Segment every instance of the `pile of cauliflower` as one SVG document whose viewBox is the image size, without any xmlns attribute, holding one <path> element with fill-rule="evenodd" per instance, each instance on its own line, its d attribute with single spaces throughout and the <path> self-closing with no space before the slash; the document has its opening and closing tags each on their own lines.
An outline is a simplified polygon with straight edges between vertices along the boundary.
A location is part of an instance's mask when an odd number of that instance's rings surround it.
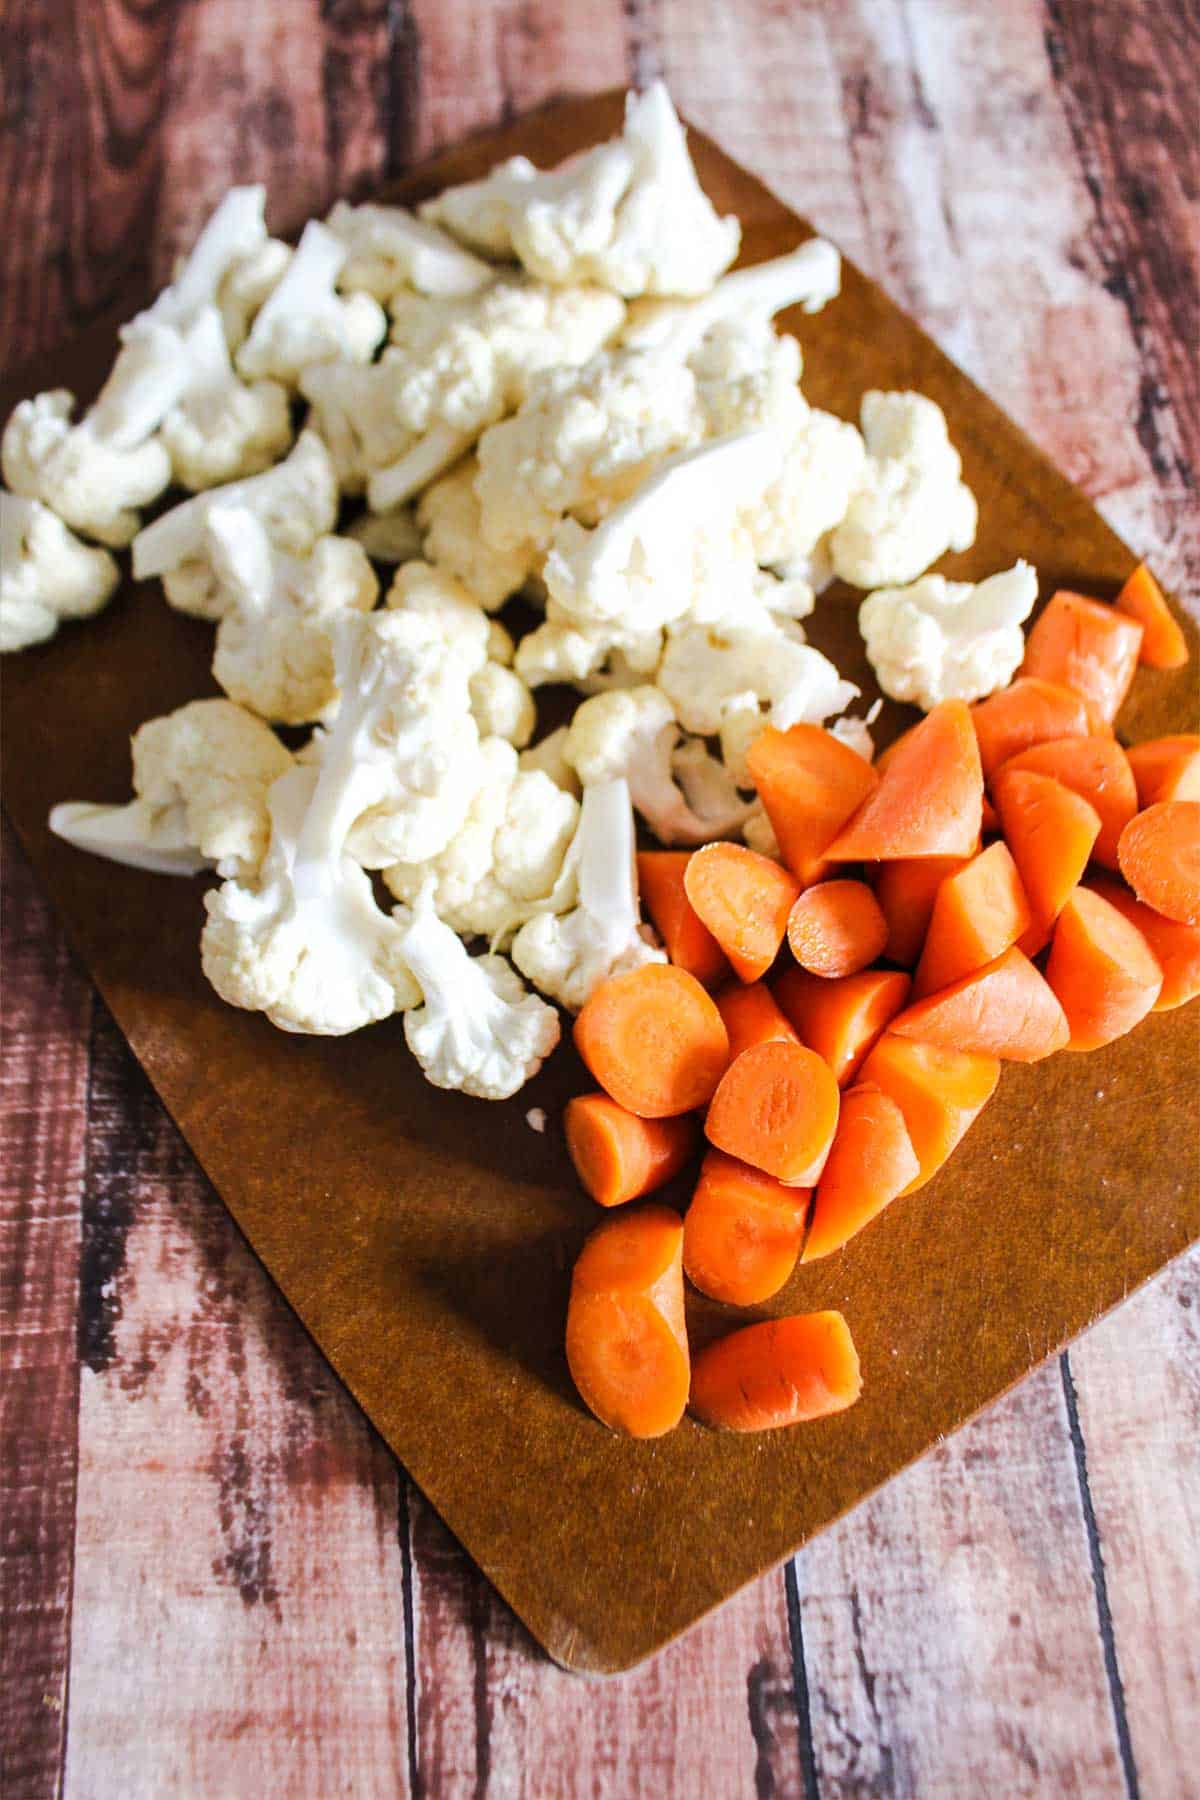
<svg viewBox="0 0 1200 1800">
<path fill-rule="evenodd" d="M 768 855 L 777 849 L 747 773 L 746 751 L 764 724 L 824 723 L 870 757 L 868 721 L 845 716 L 859 692 L 806 640 L 801 621 L 832 578 L 867 591 L 860 624 L 883 691 L 928 708 L 949 693 L 973 699 L 1010 680 L 1037 580 L 1023 563 L 973 587 L 925 573 L 941 555 L 972 544 L 977 512 L 940 408 L 919 393 L 866 393 L 858 427 L 807 404 L 798 343 L 773 325 L 787 307 L 816 312 L 839 292 L 840 258 L 822 239 L 735 274 L 739 223 L 717 215 L 697 181 L 680 123 L 662 84 L 629 98 L 622 135 L 546 173 L 518 157 L 420 209 L 339 204 L 292 248 L 267 235 L 262 188 L 230 191 L 164 292 L 122 330 L 119 356 L 96 402 L 81 415 L 65 389 L 20 403 L 2 434 L 0 645 L 18 650 L 105 606 L 120 578 L 112 549 L 131 546 L 133 577 L 159 583 L 167 604 L 214 624 L 213 675 L 225 698 L 199 699 L 134 734 L 132 802 L 57 806 L 51 826 L 78 847 L 156 871 L 220 877 L 205 895 L 202 966 L 220 996 L 291 1031 L 342 1035 L 401 1012 L 410 1049 L 434 1084 L 496 1099 L 519 1090 L 560 1038 L 559 1006 L 576 1011 L 599 980 L 664 955 L 638 910 L 634 812 L 662 844 L 692 845 L 735 834 Z M 536 690 L 553 683 L 582 694 L 569 724 L 537 739 Z M 517 637 L 495 615 L 517 595 L 537 622 Z M 143 525 L 141 511 L 174 486 L 192 495 Z M 311 728 L 297 749 L 276 727 Z"/>
</svg>

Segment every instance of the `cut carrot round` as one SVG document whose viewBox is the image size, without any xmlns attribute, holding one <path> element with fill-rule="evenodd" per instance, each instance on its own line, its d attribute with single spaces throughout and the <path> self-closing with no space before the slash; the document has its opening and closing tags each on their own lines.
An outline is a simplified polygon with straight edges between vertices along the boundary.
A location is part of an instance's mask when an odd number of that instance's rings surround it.
<svg viewBox="0 0 1200 1800">
<path fill-rule="evenodd" d="M 1065 1047 L 1069 1036 L 1068 1024 L 1057 998 L 1042 975 L 1019 949 L 1012 947 L 997 959 L 911 1006 L 893 1020 L 890 1031 L 941 1047 L 1021 1062 L 1038 1061 Z"/>
<path fill-rule="evenodd" d="M 875 1086 L 860 1085 L 849 1090 L 843 1097 L 837 1131 L 814 1198 L 810 1224 L 801 1257 L 802 1263 L 817 1260 L 842 1248 L 920 1176 L 920 1165 L 899 1105 Z"/>
<path fill-rule="evenodd" d="M 755 1431 L 782 1428 L 842 1411 L 858 1400 L 862 1385 L 859 1361 L 847 1323 L 840 1312 L 831 1311 L 762 1322 L 744 1327 L 713 1343 L 696 1357 L 689 1406 L 701 1421 L 720 1430 Z"/>
<path fill-rule="evenodd" d="M 745 982 L 755 981 L 770 968 L 784 939 L 790 910 L 801 889 L 795 877 L 776 862 L 741 845 L 715 842 L 692 853 L 685 875 L 686 895 L 698 916 L 719 943 L 738 977 Z"/>
<path fill-rule="evenodd" d="M 993 792 L 1007 843 L 1016 864 L 1032 915 L 1033 926 L 1044 938 L 1063 904 L 1083 875 L 1100 830 L 1100 817 L 1091 804 L 1052 777 L 1032 771 L 1012 770 L 996 777 Z"/>
<path fill-rule="evenodd" d="M 575 1019 L 574 1040 L 581 1057 L 600 1086 L 620 1105 L 643 1118 L 662 1118 L 695 1110 L 709 1101 L 728 1062 L 728 1038 L 714 1001 L 694 976 L 669 964 L 651 963 L 598 984 Z"/>
<path fill-rule="evenodd" d="M 1057 683 L 1075 691 L 1086 701 L 1093 731 L 1111 727 L 1131 685 L 1139 657 L 1143 636 L 1142 624 L 1114 608 L 1067 590 L 1055 592 L 1029 631 L 1021 674 Z"/>
<path fill-rule="evenodd" d="M 698 1141 L 698 1125 L 692 1116 L 644 1120 L 620 1106 L 604 1093 L 575 1096 L 567 1104 L 564 1118 L 567 1147 L 583 1187 L 598 1204 L 609 1207 L 623 1204 L 666 1184 L 686 1165 Z"/>
<path fill-rule="evenodd" d="M 711 1101 L 705 1124 L 706 1136 L 720 1150 L 793 1186 L 813 1184 L 821 1172 L 836 1126 L 839 1103 L 839 1088 L 826 1062 L 813 1051 L 801 1045 L 772 1042 L 752 1047 L 730 1064 Z"/>
<path fill-rule="evenodd" d="M 1200 801 L 1181 800 L 1156 803 L 1138 814 L 1123 831 L 1118 848 L 1119 869 L 1139 899 L 1167 918 L 1191 925 L 1200 925 Z"/>
<path fill-rule="evenodd" d="M 728 973 L 728 963 L 716 940 L 696 914 L 687 897 L 685 886 L 685 872 L 692 852 L 652 851 L 637 853 L 637 864 L 640 895 L 646 912 L 661 937 L 671 963 L 695 976 L 704 986 L 711 986 Z"/>
<path fill-rule="evenodd" d="M 908 1000 L 911 983 L 908 975 L 899 971 L 873 970 L 834 980 L 819 978 L 797 968 L 785 971 L 773 985 L 776 998 L 805 1045 L 823 1058 L 841 1087 L 852 1081 L 866 1056 L 891 1021 Z"/>
<path fill-rule="evenodd" d="M 1107 867 L 1115 869 L 1117 846 L 1122 831 L 1139 807 L 1135 779 L 1126 753 L 1113 737 L 1096 736 L 1085 739 L 1075 738 L 1042 743 L 1018 754 L 1003 765 L 996 779 L 1002 781 L 1007 771 L 1026 770 L 1050 776 L 1087 801 L 1095 810 L 1100 820 L 1100 830 L 1092 850 L 1093 857 Z"/>
<path fill-rule="evenodd" d="M 796 900 L 789 915 L 787 931 L 789 944 L 798 965 L 815 975 L 830 979 L 861 972 L 881 954 L 888 939 L 888 923 L 872 890 L 863 882 L 840 878 L 809 887 Z"/>
<path fill-rule="evenodd" d="M 1200 800 L 1200 735 L 1178 734 L 1145 742 L 1131 748 L 1127 754 L 1136 785 L 1139 807 L 1143 809 L 1160 802 L 1170 800 Z"/>
<path fill-rule="evenodd" d="M 920 1166 L 919 1173 L 903 1192 L 911 1193 L 926 1183 L 944 1165 L 995 1091 L 1002 1067 L 997 1058 L 944 1049 L 885 1032 L 862 1067 L 862 1084 L 874 1084 L 895 1101 L 901 1112 Z"/>
<path fill-rule="evenodd" d="M 851 748 L 819 727 L 800 723 L 784 732 L 767 726 L 753 742 L 747 754 L 748 768 L 776 835 L 784 861 L 804 886 L 823 873 L 825 851 L 842 827 L 879 782 L 875 768 Z"/>
<path fill-rule="evenodd" d="M 1100 895 L 1082 887 L 1070 896 L 1057 921 L 1045 977 L 1058 997 L 1070 1026 L 1070 1050 L 1094 1050 L 1126 1034 L 1152 1010 L 1162 987 L 1162 971 L 1144 936 L 1127 918 Z"/>
<path fill-rule="evenodd" d="M 716 995 L 716 1002 L 728 1035 L 730 1061 L 755 1044 L 772 1041 L 798 1042 L 797 1033 L 779 1007 L 769 988 L 762 981 L 746 985 L 732 984 Z"/>
<path fill-rule="evenodd" d="M 1011 757 L 1038 743 L 1089 734 L 1088 711 L 1082 698 L 1070 688 L 1034 677 L 1021 676 L 1006 688 L 977 703 L 971 708 L 984 774 L 987 779 Z"/>
<path fill-rule="evenodd" d="M 968 706 L 956 699 L 940 703 L 892 748 L 877 785 L 826 852 L 832 861 L 887 861 L 902 857 L 973 854 L 978 845 L 982 814 L 983 780 L 976 737 Z"/>
<path fill-rule="evenodd" d="M 724 1303 L 745 1306 L 766 1301 L 784 1286 L 796 1267 L 811 1202 L 811 1189 L 789 1186 L 713 1148 L 706 1154 L 696 1190 L 684 1220 L 683 1267 L 688 1278 L 698 1290 Z"/>
<path fill-rule="evenodd" d="M 945 878 L 966 866 L 971 860 L 970 856 L 907 858 L 880 864 L 874 873 L 874 891 L 889 927 L 884 953 L 888 959 L 911 969 L 920 958 L 939 887 Z"/>
<path fill-rule="evenodd" d="M 941 884 L 936 897 L 923 953 L 912 984 L 915 999 L 945 987 L 996 958 L 1021 938 L 1033 920 L 1013 857 L 1007 846 L 998 840 Z"/>
<path fill-rule="evenodd" d="M 1172 614 L 1160 586 L 1143 562 L 1128 577 L 1115 602 L 1117 608 L 1141 624 L 1144 632 L 1139 657 L 1145 665 L 1158 669 L 1174 669 L 1184 666 L 1188 660 L 1188 650 L 1183 630 Z"/>
<path fill-rule="evenodd" d="M 574 1269 L 567 1317 L 566 1354 L 572 1378 L 586 1405 L 607 1427 L 635 1438 L 658 1437 L 678 1424 L 687 1402 L 690 1370 L 684 1314 L 682 1263 L 683 1226 L 677 1214 L 662 1206 L 648 1205 L 607 1219 L 587 1240 Z"/>
<path fill-rule="evenodd" d="M 1089 878 L 1088 885 L 1126 917 L 1143 935 L 1162 971 L 1162 987 L 1153 1007 L 1155 1011 L 1172 1010 L 1200 996 L 1200 928 L 1165 918 L 1135 898 L 1124 885 L 1114 878 L 1097 876 Z"/>
</svg>

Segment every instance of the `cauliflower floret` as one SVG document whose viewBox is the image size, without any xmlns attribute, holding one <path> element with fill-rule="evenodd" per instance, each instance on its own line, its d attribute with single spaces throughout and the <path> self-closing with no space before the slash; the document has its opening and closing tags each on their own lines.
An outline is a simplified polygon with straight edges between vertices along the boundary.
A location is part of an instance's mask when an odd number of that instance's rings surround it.
<svg viewBox="0 0 1200 1800">
<path fill-rule="evenodd" d="M 203 311 L 189 336 L 193 367 L 184 396 L 164 417 L 158 437 L 170 454 L 175 481 L 194 492 L 258 474 L 286 455 L 294 441 L 287 390 L 274 381 L 243 384 L 234 373 L 220 317 L 214 306 Z"/>
<path fill-rule="evenodd" d="M 421 890 L 405 923 L 401 939 L 403 953 L 421 990 L 422 1003 L 405 1014 L 405 1037 L 431 1084 L 487 1099 L 505 1099 L 515 1093 L 534 1075 L 558 1042 L 562 1031 L 555 1010 L 527 990 L 510 965 L 497 955 L 470 957 L 457 935 L 437 917 L 428 888 Z"/>
<path fill-rule="evenodd" d="M 525 635 L 516 648 L 515 669 L 531 689 L 554 683 L 568 683 L 592 692 L 611 686 L 633 686 L 656 669 L 662 654 L 663 633 L 658 629 L 643 632 L 611 623 L 580 625 L 549 601 L 546 622 Z"/>
<path fill-rule="evenodd" d="M 742 834 L 743 840 L 748 847 L 759 854 L 779 862 L 783 861 L 781 849 L 772 824 L 761 803 L 756 803 L 743 823 Z"/>
<path fill-rule="evenodd" d="M 560 726 L 519 755 L 519 765 L 522 771 L 544 773 L 558 788 L 576 797 L 581 793 L 581 785 L 577 773 L 566 758 L 565 752 L 569 731 L 568 726 Z"/>
<path fill-rule="evenodd" d="M 949 582 L 940 575 L 927 575 L 908 586 L 881 589 L 869 594 L 860 607 L 859 622 L 869 658 L 883 692 L 893 699 L 914 703 L 927 711 L 946 698 L 974 701 L 1008 684 L 1024 657 L 1023 625 L 1037 598 L 1037 575 L 1031 566 L 1020 560 L 1013 567 L 974 584 Z"/>
<path fill-rule="evenodd" d="M 0 442 L 0 464 L 6 484 L 15 494 L 40 501 L 73 529 L 114 547 L 128 544 L 140 526 L 138 509 L 156 498 L 170 481 L 171 467 L 167 451 L 156 440 L 141 441 L 131 448 L 119 448 L 97 431 L 92 413 L 74 427 L 70 422 L 75 403 L 73 393 L 59 388 L 20 402 L 9 419 Z"/>
<path fill-rule="evenodd" d="M 445 644 L 462 674 L 468 680 L 486 665 L 492 638 L 492 622 L 466 587 L 447 572 L 421 560 L 413 560 L 398 568 L 386 598 L 387 608 L 419 616 L 442 635 Z"/>
<path fill-rule="evenodd" d="M 117 563 L 107 551 L 83 544 L 54 513 L 39 501 L 0 492 L 0 654 L 19 650 L 52 637 L 63 619 L 88 617 L 103 609 L 120 580 Z"/>
<path fill-rule="evenodd" d="M 298 381 L 301 394 L 312 406 L 308 424 L 328 446 L 342 491 L 354 495 L 366 491 L 368 478 L 374 471 L 390 466 L 411 449 L 417 436 L 399 413 L 399 371 L 385 359 L 365 366 L 344 360 L 313 364 L 303 370 Z"/>
<path fill-rule="evenodd" d="M 622 340 L 626 346 L 660 350 L 681 360 L 692 356 L 708 333 L 727 325 L 756 335 L 778 313 L 795 305 L 812 315 L 838 294 L 840 283 L 840 255 L 831 243 L 815 237 L 785 255 L 727 274 L 702 298 L 691 300 L 640 300 L 630 307 Z"/>
<path fill-rule="evenodd" d="M 134 799 L 121 807 L 72 801 L 55 806 L 49 817 L 50 830 L 78 847 L 131 866 L 186 875 L 215 865 L 224 876 L 252 877 L 260 867 L 269 841 L 268 789 L 294 764 L 291 754 L 260 719 L 225 699 L 199 700 L 141 726 L 131 739 Z"/>
<path fill-rule="evenodd" d="M 472 676 L 470 682 L 471 709 L 481 736 L 497 736 L 519 749 L 525 748 L 531 741 L 536 723 L 536 707 L 531 691 L 516 672 L 500 663 L 488 660 Z"/>
<path fill-rule="evenodd" d="M 411 507 L 402 507 L 395 512 L 384 515 L 364 514 L 347 527 L 345 535 L 361 545 L 373 561 L 394 565 L 418 558 L 422 555 L 421 536 Z"/>
<path fill-rule="evenodd" d="M 759 502 L 748 509 L 743 517 L 760 561 L 786 571 L 803 571 L 813 587 L 824 584 L 819 572 L 813 580 L 812 562 L 826 536 L 844 517 L 862 480 L 867 454 L 858 429 L 831 414 L 805 405 L 804 417 L 796 434 L 789 440 L 778 479 L 768 487 Z"/>
<path fill-rule="evenodd" d="M 600 981 L 651 962 L 667 960 L 639 916 L 633 814 L 627 783 L 618 778 L 585 788 L 578 827 L 564 866 L 563 876 L 576 884 L 577 903 L 566 913 L 542 911 L 524 923 L 513 941 L 511 955 L 518 968 L 539 990 L 577 1012 Z"/>
<path fill-rule="evenodd" d="M 247 338 L 238 348 L 235 360 L 239 372 L 249 378 L 274 378 L 294 388 L 303 369 L 312 363 L 343 359 L 361 363 L 369 361 L 386 334 L 387 318 L 379 304 L 364 292 L 338 297 L 334 285 L 346 260 L 346 246 L 320 223 L 313 221 L 306 226 L 294 256 L 259 311 Z"/>
<path fill-rule="evenodd" d="M 977 520 L 976 499 L 961 479 L 961 459 L 949 439 L 945 416 L 936 403 L 920 393 L 870 391 L 863 396 L 860 417 L 868 454 L 862 485 L 830 540 L 833 567 L 840 578 L 860 588 L 870 589 L 911 583 L 949 549 L 961 552 L 974 542 Z"/>
<path fill-rule="evenodd" d="M 362 290 L 385 303 L 407 286 L 433 296 L 455 296 L 475 292 L 495 278 L 493 269 L 461 247 L 452 237 L 400 207 L 374 204 L 352 205 L 339 200 L 324 221 L 330 231 L 345 247 L 348 255 L 337 282 L 342 291 Z"/>
<path fill-rule="evenodd" d="M 231 353 L 236 352 L 248 335 L 255 317 L 284 275 L 294 254 L 292 247 L 281 240 L 269 238 L 254 251 L 237 261 L 224 276 L 217 291 L 216 300 Z"/>
<path fill-rule="evenodd" d="M 203 307 L 220 304 L 221 293 L 231 281 L 245 281 L 247 269 L 254 267 L 261 282 L 261 272 L 269 243 L 265 222 L 265 188 L 259 184 L 231 188 L 213 211 L 188 254 L 177 261 L 171 283 L 140 317 L 174 327 L 189 324 Z"/>
<path fill-rule="evenodd" d="M 533 543 L 519 543 L 504 551 L 483 539 L 480 502 L 476 490 L 477 462 L 469 456 L 423 492 L 417 510 L 417 523 L 423 535 L 425 557 L 458 577 L 486 609 L 493 610 L 528 583 L 539 559 Z"/>
</svg>

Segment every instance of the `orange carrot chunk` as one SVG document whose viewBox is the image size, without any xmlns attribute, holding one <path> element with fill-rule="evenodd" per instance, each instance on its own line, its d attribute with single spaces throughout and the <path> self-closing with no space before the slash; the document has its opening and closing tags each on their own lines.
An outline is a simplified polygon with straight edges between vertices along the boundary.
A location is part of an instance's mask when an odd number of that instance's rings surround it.
<svg viewBox="0 0 1200 1800">
<path fill-rule="evenodd" d="M 819 1175 L 834 1134 L 839 1108 L 839 1088 L 827 1064 L 815 1052 L 801 1045 L 771 1042 L 749 1048 L 729 1066 L 711 1101 L 704 1128 L 710 1142 L 728 1154 L 793 1186 L 813 1184 Z"/>
<path fill-rule="evenodd" d="M 839 831 L 878 783 L 876 769 L 855 751 L 819 727 L 801 723 L 783 732 L 768 726 L 753 742 L 746 756 L 749 770 L 776 835 L 784 861 L 804 886 L 822 874 L 824 854 Z"/>
<path fill-rule="evenodd" d="M 755 1044 L 772 1041 L 798 1043 L 797 1033 L 781 1010 L 766 984 L 760 981 L 746 985 L 731 985 L 716 996 L 716 1002 L 728 1035 L 730 1061 Z"/>
<path fill-rule="evenodd" d="M 692 852 L 653 851 L 637 853 L 639 891 L 645 910 L 660 935 L 671 963 L 694 975 L 704 986 L 711 986 L 728 972 L 728 963 L 718 944 L 691 906 L 685 890 L 685 872 Z"/>
<path fill-rule="evenodd" d="M 679 1423 L 689 1395 L 689 1355 L 684 1318 L 682 1263 L 683 1224 L 676 1213 L 652 1204 L 609 1218 L 588 1238 L 574 1268 L 567 1318 L 566 1355 L 572 1378 L 585 1404 L 607 1427 L 637 1439 L 661 1436 Z"/>
<path fill-rule="evenodd" d="M 888 925 L 888 936 L 884 951 L 887 960 L 912 968 L 920 958 L 939 887 L 945 878 L 966 866 L 972 858 L 964 857 L 919 857 L 880 864 L 874 874 L 874 891 Z"/>
<path fill-rule="evenodd" d="M 738 1330 L 708 1346 L 694 1361 L 690 1408 L 700 1420 L 711 1427 L 737 1431 L 755 1431 L 782 1428 L 844 1410 L 858 1400 L 862 1385 L 859 1359 L 842 1313 L 830 1311 L 761 1322 Z"/>
<path fill-rule="evenodd" d="M 899 971 L 874 970 L 832 980 L 817 977 L 797 968 L 785 971 L 776 981 L 773 992 L 804 1044 L 823 1058 L 842 1087 L 850 1083 L 878 1038 L 907 1001 L 911 984 L 909 976 Z"/>
<path fill-rule="evenodd" d="M 900 1109 L 896 1102 L 874 1086 L 858 1085 L 844 1095 L 835 1138 L 819 1182 L 801 1260 L 808 1263 L 838 1251 L 920 1176 L 920 1165 Z"/>
<path fill-rule="evenodd" d="M 1093 857 L 1107 867 L 1115 869 L 1117 845 L 1121 832 L 1137 810 L 1138 803 L 1135 779 L 1126 753 L 1113 737 L 1097 736 L 1086 739 L 1068 739 L 1043 743 L 1021 752 L 1004 765 L 997 779 L 1002 779 L 1006 771 L 1025 770 L 1050 776 L 1089 802 L 1100 818 L 1100 830 L 1092 850 Z"/>
<path fill-rule="evenodd" d="M 1163 800 L 1200 800 L 1200 735 L 1178 734 L 1145 742 L 1131 748 L 1127 754 L 1136 785 L 1139 807 L 1143 809 Z"/>
<path fill-rule="evenodd" d="M 1086 701 L 1093 731 L 1111 726 L 1131 685 L 1141 649 L 1143 629 L 1139 623 L 1112 607 L 1064 589 L 1054 594 L 1029 631 L 1021 674 L 1061 684 L 1078 693 Z"/>
<path fill-rule="evenodd" d="M 738 977 L 745 982 L 755 981 L 772 965 L 784 938 L 789 912 L 801 889 L 795 877 L 777 863 L 741 845 L 715 842 L 692 853 L 684 876 L 688 901 L 722 948 Z"/>
<path fill-rule="evenodd" d="M 947 1049 L 886 1032 L 863 1065 L 861 1083 L 875 1085 L 894 1100 L 902 1113 L 921 1171 L 903 1192 L 911 1193 L 926 1183 L 946 1162 L 994 1092 L 1002 1066 L 996 1058 Z"/>
<path fill-rule="evenodd" d="M 1094 1050 L 1126 1034 L 1152 1010 L 1162 987 L 1162 971 L 1145 938 L 1127 918 L 1100 895 L 1081 887 L 1070 896 L 1056 924 L 1045 976 L 1064 1009 L 1070 1029 L 1069 1048 L 1076 1051 Z"/>
<path fill-rule="evenodd" d="M 1004 771 L 996 778 L 993 790 L 1005 837 L 1020 876 L 1032 917 L 1031 931 L 1045 942 L 1049 928 L 1068 896 L 1083 875 L 1100 829 L 1100 818 L 1093 805 L 1049 776 L 1031 771 Z M 1021 946 L 1030 949 L 1024 938 Z"/>
<path fill-rule="evenodd" d="M 971 709 L 984 775 L 988 780 L 1001 765 L 1015 755 L 1037 743 L 1071 737 L 1085 737 L 1089 731 L 1088 711 L 1081 697 L 1070 688 L 1034 677 L 1020 676 L 1010 686 L 975 704 Z"/>
<path fill-rule="evenodd" d="M 1165 918 L 1135 898 L 1124 885 L 1114 878 L 1094 876 L 1086 884 L 1112 905 L 1142 933 L 1162 971 L 1162 987 L 1152 1010 L 1158 1011 L 1173 1010 L 1200 995 L 1200 928 Z"/>
<path fill-rule="evenodd" d="M 882 953 L 888 937 L 887 921 L 873 893 L 865 883 L 841 878 L 817 884 L 805 890 L 792 906 L 787 929 L 788 941 L 798 964 L 812 974 L 829 979 L 851 975 L 864 969 Z"/>
<path fill-rule="evenodd" d="M 1001 832 L 999 817 L 993 804 L 985 793 L 982 807 L 981 836 L 984 838 L 1000 836 Z"/>
<path fill-rule="evenodd" d="M 1032 922 L 1030 910 L 1013 857 L 1005 843 L 997 841 L 940 884 L 921 959 L 914 978 L 913 995 L 917 999 L 943 988 L 998 957 L 1021 938 Z"/>
<path fill-rule="evenodd" d="M 789 1186 L 715 1149 L 706 1154 L 695 1193 L 684 1220 L 683 1265 L 688 1279 L 702 1292 L 729 1305 L 754 1305 L 771 1297 L 785 1285 L 796 1266 L 811 1202 L 811 1189 Z"/>
<path fill-rule="evenodd" d="M 942 1047 L 1019 1062 L 1035 1062 L 1067 1046 L 1069 1027 L 1058 1000 L 1041 974 L 1021 951 L 1014 946 L 992 962 L 907 1008 L 892 1022 L 891 1031 Z"/>
<path fill-rule="evenodd" d="M 1143 625 L 1143 637 L 1140 652 L 1141 663 L 1157 669 L 1174 669 L 1184 666 L 1188 660 L 1188 650 L 1183 630 L 1172 614 L 1159 585 L 1146 565 L 1142 562 L 1128 577 L 1115 602 L 1116 608 Z"/>
<path fill-rule="evenodd" d="M 1119 869 L 1139 899 L 1167 918 L 1191 925 L 1200 925 L 1200 801 L 1180 800 L 1156 803 L 1138 814 L 1125 828 L 1118 847 Z"/>
<path fill-rule="evenodd" d="M 669 964 L 652 963 L 602 982 L 591 993 L 575 1022 L 574 1037 L 578 1051 L 597 1082 L 619 1105 L 643 1118 L 665 1118 L 694 1110 L 709 1101 L 728 1062 L 728 1037 L 715 1003 L 694 976 Z"/>
<path fill-rule="evenodd" d="M 595 1093 L 572 1097 L 565 1109 L 565 1130 L 568 1150 L 584 1189 L 603 1207 L 619 1206 L 669 1182 L 687 1164 L 699 1136 L 696 1121 L 692 1116 L 645 1120 L 621 1107 L 604 1093 Z"/>
<path fill-rule="evenodd" d="M 939 704 L 893 748 L 877 786 L 827 849 L 832 861 L 887 861 L 902 857 L 973 854 L 979 841 L 982 814 L 983 780 L 976 737 L 969 709 L 962 701 L 948 700 Z"/>
</svg>

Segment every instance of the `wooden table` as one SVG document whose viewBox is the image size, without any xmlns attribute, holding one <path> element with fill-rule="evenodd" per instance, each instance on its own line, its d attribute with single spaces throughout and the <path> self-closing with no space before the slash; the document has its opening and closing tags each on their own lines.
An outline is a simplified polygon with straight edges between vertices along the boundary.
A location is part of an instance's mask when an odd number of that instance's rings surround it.
<svg viewBox="0 0 1200 1800">
<path fill-rule="evenodd" d="M 6 1795 L 225 1795 L 762 1796 L 1200 1795 L 1200 1260 L 1182 1261 L 965 1432 L 647 1667 L 600 1684 L 549 1666 L 438 1523 L 310 1347 L 222 1212 L 72 960 L 12 840 L 5 854 L 2 1275 L 7 1349 L 0 1400 L 7 1621 L 0 1644 L 0 1790 Z M 556 92 L 666 75 L 679 105 L 880 279 L 1089 491 L 1176 590 L 1197 592 L 1197 332 L 1194 274 L 1197 31 L 1172 0 L 842 0 L 789 6 L 768 0 L 595 0 L 573 8 L 498 0 L 163 0 L 60 3 L 11 11 L 4 27 L 2 342 L 11 358 L 54 344 L 150 273 L 159 278 L 231 181 L 266 181 L 273 225 L 284 230 L 439 145 Z"/>
</svg>

